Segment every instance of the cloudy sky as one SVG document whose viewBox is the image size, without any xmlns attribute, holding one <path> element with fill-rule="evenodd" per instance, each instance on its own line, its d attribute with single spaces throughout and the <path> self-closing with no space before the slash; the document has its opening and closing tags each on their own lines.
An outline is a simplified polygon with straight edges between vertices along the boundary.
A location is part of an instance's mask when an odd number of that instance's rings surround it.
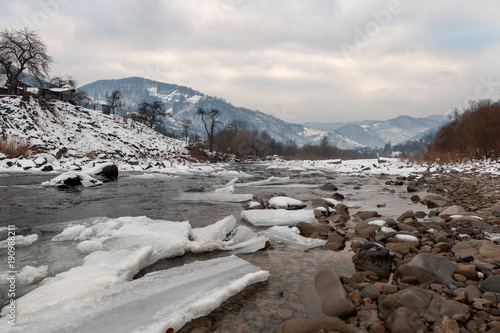
<svg viewBox="0 0 500 333">
<path fill-rule="evenodd" d="M 2 0 L 0 6 L 0 25 L 16 28 L 27 26 L 38 30 L 56 61 L 52 69 L 52 75 L 71 75 L 81 85 L 101 79 L 115 79 L 134 76 L 188 86 L 207 94 L 224 98 L 232 104 L 262 111 L 292 122 L 320 121 L 325 122 L 372 119 L 383 120 L 404 114 L 420 117 L 436 114 L 447 114 L 455 107 L 463 105 L 467 99 L 500 98 L 500 0 L 386 0 L 147 0 Z"/>
</svg>

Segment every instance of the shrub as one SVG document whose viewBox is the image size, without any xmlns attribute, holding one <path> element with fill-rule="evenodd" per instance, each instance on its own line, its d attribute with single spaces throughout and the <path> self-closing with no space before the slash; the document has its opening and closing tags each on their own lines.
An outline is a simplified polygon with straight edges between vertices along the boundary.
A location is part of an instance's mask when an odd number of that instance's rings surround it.
<svg viewBox="0 0 500 333">
<path fill-rule="evenodd" d="M 432 143 L 427 146 L 427 151 L 421 156 L 424 160 L 446 162 L 452 162 L 475 159 L 492 158 L 500 158 L 500 105 L 489 100 L 472 102 L 462 113 L 456 112 L 454 118 L 440 128 L 437 133 Z"/>
</svg>

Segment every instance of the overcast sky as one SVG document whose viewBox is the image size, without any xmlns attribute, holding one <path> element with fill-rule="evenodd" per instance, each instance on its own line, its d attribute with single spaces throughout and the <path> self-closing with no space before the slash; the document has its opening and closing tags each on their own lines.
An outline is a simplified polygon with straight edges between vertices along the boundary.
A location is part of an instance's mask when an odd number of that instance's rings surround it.
<svg viewBox="0 0 500 333">
<path fill-rule="evenodd" d="M 233 105 L 256 109 L 291 122 L 319 121 L 324 122 L 373 119 L 384 120 L 404 114 L 416 117 L 448 113 L 469 98 L 500 99 L 500 0 L 400 0 L 164 0 L 2 0 L 0 4 L 0 20 L 2 27 L 18 28 L 25 26 L 38 29 L 56 63 L 52 67 L 52 75 L 71 75 L 81 85 L 101 79 L 114 79 L 136 76 L 191 87 L 206 94 L 224 98 Z"/>
</svg>

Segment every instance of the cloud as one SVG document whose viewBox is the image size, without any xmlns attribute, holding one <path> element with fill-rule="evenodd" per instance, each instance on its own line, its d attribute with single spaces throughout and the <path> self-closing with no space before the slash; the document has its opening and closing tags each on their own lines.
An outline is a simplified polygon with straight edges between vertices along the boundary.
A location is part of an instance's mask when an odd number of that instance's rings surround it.
<svg viewBox="0 0 500 333">
<path fill-rule="evenodd" d="M 437 0 L 426 6 L 422 1 L 322 0 L 307 1 L 291 0 L 205 0 L 138 1 L 134 0 L 85 1 L 53 0 L 7 0 L 2 3 L 1 21 L 13 27 L 28 25 L 38 28 L 56 62 L 53 68 L 54 74 L 71 74 L 82 85 L 99 79 L 140 76 L 166 82 L 189 86 L 205 93 L 222 97 L 234 104 L 271 113 L 284 114 L 295 122 L 315 120 L 331 121 L 371 119 L 385 119 L 402 114 L 417 116 L 442 114 L 474 93 L 482 77 L 500 78 L 500 66 L 496 60 L 500 45 L 498 13 L 500 4 L 493 0 L 457 4 L 451 0 Z M 500 98 L 500 91 L 491 91 L 491 98 Z M 351 53 L 345 51 L 345 45 L 351 46 Z"/>
</svg>

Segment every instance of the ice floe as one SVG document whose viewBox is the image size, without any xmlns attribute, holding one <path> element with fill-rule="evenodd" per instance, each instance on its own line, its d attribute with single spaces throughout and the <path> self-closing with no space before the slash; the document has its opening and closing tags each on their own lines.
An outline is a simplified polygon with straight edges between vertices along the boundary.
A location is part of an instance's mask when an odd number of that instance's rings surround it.
<svg viewBox="0 0 500 333">
<path fill-rule="evenodd" d="M 288 197 L 282 196 L 277 196 L 279 197 L 274 197 L 269 200 L 268 204 L 270 208 L 277 209 L 291 209 L 304 207 L 306 206 L 302 201 Z"/>
<path fill-rule="evenodd" d="M 312 223 L 316 221 L 315 215 L 313 210 L 293 210 L 278 209 L 274 210 L 245 210 L 241 212 L 241 218 L 255 226 L 271 226 L 280 225 L 293 226 L 300 222 Z"/>
<path fill-rule="evenodd" d="M 37 234 L 34 234 L 26 236 L 20 235 L 16 235 L 15 238 L 15 246 L 18 247 L 25 247 L 30 245 L 37 241 L 39 236 Z M 2 240 L 4 241 L 0 241 L 0 248 L 7 248 L 8 246 L 9 240 Z"/>
<path fill-rule="evenodd" d="M 269 238 L 269 239 L 283 243 L 295 248 L 302 250 L 308 249 L 325 245 L 327 242 L 326 240 L 309 238 L 301 236 L 299 231 L 296 227 L 291 228 L 287 226 L 274 226 L 262 232 Z"/>
</svg>

